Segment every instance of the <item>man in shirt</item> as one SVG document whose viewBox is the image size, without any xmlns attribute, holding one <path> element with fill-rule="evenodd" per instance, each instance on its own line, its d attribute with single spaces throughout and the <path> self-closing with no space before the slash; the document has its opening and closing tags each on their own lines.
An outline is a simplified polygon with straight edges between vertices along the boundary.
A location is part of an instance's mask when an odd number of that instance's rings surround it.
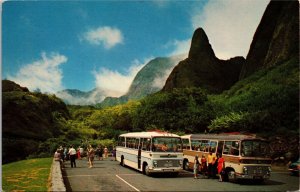
<svg viewBox="0 0 300 192">
<path fill-rule="evenodd" d="M 76 161 L 75 163 L 76 155 L 76 151 L 72 145 L 71 148 L 69 150 L 70 159 L 71 163 L 71 167 L 73 168 L 73 164 L 75 168 L 76 166 Z"/>
<path fill-rule="evenodd" d="M 208 157 L 207 155 L 208 169 L 208 175 L 209 179 L 211 177 L 213 177 L 213 167 L 214 159 L 217 157 L 213 154 L 211 153 L 213 152 L 209 152 Z"/>
</svg>

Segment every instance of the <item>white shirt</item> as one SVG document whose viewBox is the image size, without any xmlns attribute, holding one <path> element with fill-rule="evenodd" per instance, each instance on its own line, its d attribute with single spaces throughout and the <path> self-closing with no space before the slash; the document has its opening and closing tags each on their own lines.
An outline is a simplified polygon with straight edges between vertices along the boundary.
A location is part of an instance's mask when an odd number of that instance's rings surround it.
<svg viewBox="0 0 300 192">
<path fill-rule="evenodd" d="M 76 150 L 73 148 L 72 147 L 69 151 L 69 154 L 72 155 L 76 155 Z"/>
</svg>

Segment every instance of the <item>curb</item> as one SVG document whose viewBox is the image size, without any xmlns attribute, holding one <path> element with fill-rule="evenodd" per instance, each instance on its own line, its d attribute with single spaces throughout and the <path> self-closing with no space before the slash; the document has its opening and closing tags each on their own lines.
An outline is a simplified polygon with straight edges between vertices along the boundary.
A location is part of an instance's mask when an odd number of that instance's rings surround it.
<svg viewBox="0 0 300 192">
<path fill-rule="evenodd" d="M 63 180 L 61 168 L 61 165 L 59 161 L 55 161 L 53 158 L 52 167 L 51 165 L 50 180 L 51 178 L 50 185 L 50 191 L 66 191 L 66 188 Z"/>
</svg>

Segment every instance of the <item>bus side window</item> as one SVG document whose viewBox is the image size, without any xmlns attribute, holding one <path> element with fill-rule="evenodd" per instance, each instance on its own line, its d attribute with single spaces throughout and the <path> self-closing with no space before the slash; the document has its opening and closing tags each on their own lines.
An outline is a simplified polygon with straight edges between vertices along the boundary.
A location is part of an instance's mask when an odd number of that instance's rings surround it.
<svg viewBox="0 0 300 192">
<path fill-rule="evenodd" d="M 140 140 L 141 139 L 137 138 L 135 140 L 135 149 L 139 149 L 140 147 Z"/>
<path fill-rule="evenodd" d="M 183 149 L 190 150 L 189 143 L 189 139 L 182 139 L 183 147 Z"/>
<path fill-rule="evenodd" d="M 141 150 L 146 150 L 146 147 L 145 138 L 141 138 L 140 142 L 141 144 L 140 143 L 141 147 Z"/>
<path fill-rule="evenodd" d="M 231 143 L 230 145 L 226 140 L 224 147 L 223 154 L 229 154 L 229 148 L 231 147 Z"/>
</svg>

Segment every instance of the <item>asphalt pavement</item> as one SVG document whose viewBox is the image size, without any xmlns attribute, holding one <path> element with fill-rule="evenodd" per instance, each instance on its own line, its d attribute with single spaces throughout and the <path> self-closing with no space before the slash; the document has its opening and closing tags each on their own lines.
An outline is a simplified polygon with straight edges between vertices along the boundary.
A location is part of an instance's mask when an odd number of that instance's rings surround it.
<svg viewBox="0 0 300 192">
<path fill-rule="evenodd" d="M 64 163 L 63 176 L 67 191 L 299 191 L 299 177 L 290 175 L 285 169 L 279 170 L 275 170 L 271 175 L 271 179 L 262 184 L 250 182 L 233 183 L 225 182 L 218 182 L 218 179 L 193 179 L 193 175 L 192 172 L 182 171 L 176 178 L 169 175 L 162 175 L 160 174 L 149 177 L 144 175 L 140 172 L 130 168 L 120 166 L 119 163 L 108 158 L 102 161 L 95 160 L 93 168 L 90 169 L 86 159 L 76 160 L 77 168 L 71 168 L 69 161 Z"/>
</svg>

